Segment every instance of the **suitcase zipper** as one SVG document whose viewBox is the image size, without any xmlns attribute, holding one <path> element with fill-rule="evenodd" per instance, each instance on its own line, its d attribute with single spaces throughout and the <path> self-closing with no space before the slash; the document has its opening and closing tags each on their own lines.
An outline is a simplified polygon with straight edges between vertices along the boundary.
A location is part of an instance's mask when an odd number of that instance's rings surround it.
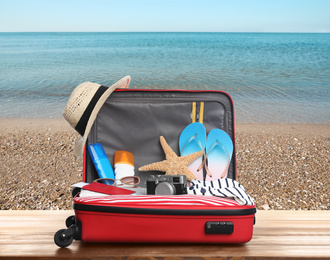
<svg viewBox="0 0 330 260">
<path fill-rule="evenodd" d="M 127 102 L 127 101 L 136 103 L 147 102 L 153 103 L 157 102 L 176 103 L 179 101 L 184 102 L 215 102 L 222 103 L 217 100 L 219 99 L 207 97 L 209 98 L 202 98 L 190 97 L 186 98 L 178 97 L 173 97 L 165 98 L 161 97 L 157 98 L 153 97 L 116 97 L 112 95 L 108 98 L 109 102 Z"/>
<path fill-rule="evenodd" d="M 214 216 L 241 216 L 252 215 L 256 213 L 256 209 L 255 207 L 240 209 L 231 209 L 207 210 L 195 209 L 191 210 L 185 209 L 168 209 L 146 208 L 138 208 L 116 207 L 108 206 L 92 205 L 78 204 L 74 204 L 72 209 L 79 211 L 98 212 L 109 213 L 113 213 L 136 214 L 159 215 L 188 215 L 203 216 L 207 215 Z"/>
</svg>

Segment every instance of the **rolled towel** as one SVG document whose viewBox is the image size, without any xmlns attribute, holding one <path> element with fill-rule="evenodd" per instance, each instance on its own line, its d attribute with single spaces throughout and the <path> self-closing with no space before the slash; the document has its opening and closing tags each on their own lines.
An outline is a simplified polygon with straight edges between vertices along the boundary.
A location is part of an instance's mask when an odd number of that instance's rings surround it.
<svg viewBox="0 0 330 260">
<path fill-rule="evenodd" d="M 202 181 L 195 179 L 190 182 L 190 186 L 188 190 L 188 194 L 200 195 L 211 196 L 216 196 L 226 198 L 234 199 L 241 205 L 254 205 L 253 199 L 246 193 L 244 187 L 238 182 L 232 179 L 227 178 L 224 178 L 211 181 Z"/>
</svg>

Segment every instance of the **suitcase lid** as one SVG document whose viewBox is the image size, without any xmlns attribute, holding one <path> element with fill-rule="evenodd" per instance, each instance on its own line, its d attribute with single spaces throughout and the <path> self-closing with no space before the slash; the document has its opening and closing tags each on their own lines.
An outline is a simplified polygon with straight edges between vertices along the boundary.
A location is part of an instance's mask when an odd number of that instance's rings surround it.
<svg viewBox="0 0 330 260">
<path fill-rule="evenodd" d="M 179 154 L 179 138 L 183 129 L 192 122 L 192 105 L 194 101 L 196 105 L 197 115 L 201 102 L 204 102 L 204 107 L 203 122 L 207 134 L 213 129 L 218 128 L 223 130 L 229 135 L 233 142 L 234 149 L 227 177 L 229 178 L 236 179 L 236 156 L 235 139 L 234 116 L 234 107 L 232 99 L 227 93 L 220 91 L 162 90 L 118 89 L 111 95 L 100 110 L 88 137 L 86 146 L 95 143 L 102 143 L 112 166 L 114 166 L 114 155 L 116 151 L 128 151 L 132 153 L 134 157 L 135 169 L 135 175 L 139 176 L 143 185 L 147 177 L 152 174 L 158 175 L 162 172 L 141 172 L 137 169 L 144 165 L 164 160 L 165 156 L 159 141 L 159 136 L 164 136 L 169 145 L 178 156 Z M 85 148 L 83 179 L 86 182 L 91 182 L 99 177 L 88 153 Z"/>
</svg>

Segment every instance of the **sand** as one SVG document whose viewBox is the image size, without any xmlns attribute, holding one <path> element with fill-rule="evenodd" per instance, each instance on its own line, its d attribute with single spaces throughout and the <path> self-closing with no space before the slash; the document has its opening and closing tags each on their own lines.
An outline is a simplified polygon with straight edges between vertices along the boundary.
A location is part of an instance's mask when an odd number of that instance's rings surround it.
<svg viewBox="0 0 330 260">
<path fill-rule="evenodd" d="M 255 200 L 256 205 L 259 210 L 330 210 L 330 197 L 329 164 L 330 125 L 304 124 L 236 124 L 237 159 L 237 170 L 238 180 Z M 72 209 L 71 185 L 82 180 L 82 160 L 76 160 L 73 154 L 73 148 L 77 135 L 64 119 L 0 119 L 0 210 L 45 210 Z"/>
</svg>

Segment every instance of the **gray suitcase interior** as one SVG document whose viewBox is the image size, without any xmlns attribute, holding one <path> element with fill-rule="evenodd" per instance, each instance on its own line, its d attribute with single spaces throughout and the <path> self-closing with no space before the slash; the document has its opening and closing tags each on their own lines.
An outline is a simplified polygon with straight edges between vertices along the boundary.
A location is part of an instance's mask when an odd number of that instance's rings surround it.
<svg viewBox="0 0 330 260">
<path fill-rule="evenodd" d="M 108 99 L 101 109 L 95 121 L 87 140 L 87 145 L 101 142 L 113 167 L 114 155 L 116 151 L 123 150 L 133 153 L 135 166 L 135 174 L 141 178 L 141 186 L 145 186 L 145 179 L 151 174 L 164 174 L 160 172 L 139 172 L 138 168 L 143 165 L 164 160 L 165 156 L 160 144 L 159 137 L 164 136 L 167 142 L 177 155 L 179 155 L 179 138 L 180 134 L 185 127 L 192 122 L 192 102 L 204 102 L 204 118 L 203 123 L 208 134 L 213 128 L 218 128 L 227 132 L 233 141 L 234 145 L 234 150 L 228 174 L 229 178 L 236 179 L 236 167 L 234 121 L 234 109 L 232 101 L 229 95 L 223 92 L 213 91 L 176 91 L 140 90 L 127 90 L 123 91 L 115 91 Z M 98 176 L 87 150 L 85 164 L 85 182 L 91 182 L 99 177 Z"/>
</svg>

